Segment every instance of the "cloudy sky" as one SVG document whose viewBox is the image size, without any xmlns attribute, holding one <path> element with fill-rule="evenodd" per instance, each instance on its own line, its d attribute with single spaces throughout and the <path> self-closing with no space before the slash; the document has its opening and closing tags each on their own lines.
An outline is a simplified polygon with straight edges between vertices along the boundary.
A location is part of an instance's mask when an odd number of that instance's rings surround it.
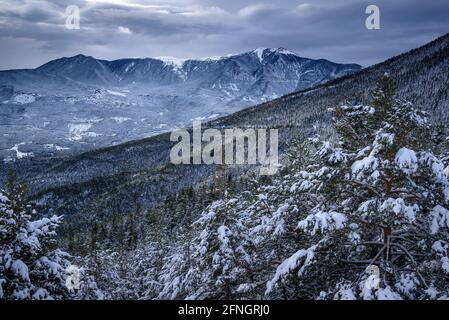
<svg viewBox="0 0 449 320">
<path fill-rule="evenodd" d="M 247 51 L 260 47 L 285 47 L 305 57 L 324 58 L 338 62 L 353 62 L 367 66 L 425 43 L 449 31 L 449 0 L 376 0 L 368 2 L 357 0 L 282 0 L 274 1 L 252 0 L 90 0 L 0 0 L 0 69 L 36 67 L 52 59 L 81 53 L 99 58 L 110 59 L 129 57 L 145 57 L 168 56 L 187 58 L 214 56 Z M 375 3 L 380 9 L 380 30 L 369 30 L 365 29 L 366 6 Z M 80 8 L 80 30 L 70 30 L 66 28 L 66 8 L 71 4 Z"/>
</svg>

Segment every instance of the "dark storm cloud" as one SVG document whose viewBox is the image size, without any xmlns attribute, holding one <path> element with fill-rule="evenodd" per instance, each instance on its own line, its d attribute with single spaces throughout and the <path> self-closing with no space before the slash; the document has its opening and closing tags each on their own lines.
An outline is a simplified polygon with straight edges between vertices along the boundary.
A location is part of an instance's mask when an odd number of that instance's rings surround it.
<svg viewBox="0 0 449 320">
<path fill-rule="evenodd" d="M 354 62 L 369 65 L 422 44 L 448 31 L 447 13 L 449 9 L 449 2 L 445 0 L 420 1 L 416 0 L 382 0 L 370 2 L 352 0 L 334 1 L 317 0 L 264 2 L 255 0 L 179 0 L 157 1 L 119 0 L 85 1 L 78 0 L 50 1 L 39 1 L 12 0 L 0 2 L 0 69 L 23 67 L 33 67 L 50 59 L 83 53 L 106 59 L 135 56 L 156 56 L 167 55 L 179 57 L 198 57 L 241 52 L 260 47 L 286 47 L 304 56 L 329 59 L 340 62 Z M 365 9 L 368 4 L 375 4 L 381 8 L 381 30 L 367 30 L 365 26 Z M 66 30 L 65 25 L 65 8 L 69 5 L 78 5 L 81 11 L 81 30 Z"/>
</svg>

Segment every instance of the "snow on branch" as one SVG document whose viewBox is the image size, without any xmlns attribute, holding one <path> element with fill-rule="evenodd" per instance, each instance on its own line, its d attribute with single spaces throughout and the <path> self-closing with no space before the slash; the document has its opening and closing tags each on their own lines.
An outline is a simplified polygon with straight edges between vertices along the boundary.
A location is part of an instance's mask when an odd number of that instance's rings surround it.
<svg viewBox="0 0 449 320">
<path fill-rule="evenodd" d="M 406 218 L 409 222 L 413 222 L 416 218 L 416 214 L 419 210 L 419 206 L 415 204 L 411 205 L 407 205 L 404 200 L 405 199 L 399 198 L 388 198 L 383 201 L 378 209 L 380 213 L 388 213 L 392 212 L 397 216 L 402 216 Z"/>
<path fill-rule="evenodd" d="M 375 157 L 371 156 L 367 156 L 360 160 L 355 161 L 352 165 L 351 168 L 353 174 L 357 179 L 362 180 L 365 173 L 365 172 L 374 173 L 378 167 L 378 159 Z"/>
<path fill-rule="evenodd" d="M 431 212 L 432 220 L 430 228 L 432 234 L 436 234 L 439 233 L 440 229 L 445 227 L 449 229 L 449 210 L 439 205 L 438 205 L 433 208 Z"/>
<path fill-rule="evenodd" d="M 333 211 L 328 212 L 322 211 L 312 214 L 308 215 L 305 219 L 300 221 L 298 224 L 298 228 L 302 230 L 311 230 L 311 234 L 314 235 L 319 231 L 323 232 L 328 231 L 337 230 L 343 228 L 347 220 L 346 215 Z"/>
<path fill-rule="evenodd" d="M 400 149 L 399 149 L 395 157 L 395 161 L 399 168 L 404 172 L 408 174 L 413 174 L 411 173 L 417 172 L 416 171 L 418 167 L 418 160 L 416 154 L 413 150 L 404 147 Z"/>
<path fill-rule="evenodd" d="M 275 288 L 278 283 L 283 281 L 288 275 L 294 271 L 299 267 L 297 274 L 300 278 L 305 272 L 307 267 L 312 264 L 317 246 L 316 244 L 308 249 L 304 250 L 303 249 L 299 250 L 291 256 L 285 260 L 278 266 L 274 276 L 267 284 L 267 288 L 265 294 L 266 295 L 270 294 Z"/>
</svg>

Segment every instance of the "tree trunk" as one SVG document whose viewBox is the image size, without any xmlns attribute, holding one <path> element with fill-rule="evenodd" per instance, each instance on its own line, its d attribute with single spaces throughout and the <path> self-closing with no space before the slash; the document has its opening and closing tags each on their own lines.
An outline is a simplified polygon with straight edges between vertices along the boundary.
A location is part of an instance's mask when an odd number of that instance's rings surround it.
<svg viewBox="0 0 449 320">
<path fill-rule="evenodd" d="M 385 253 L 385 257 L 386 261 L 389 261 L 391 257 L 391 252 L 390 239 L 392 231 L 392 228 L 389 226 L 383 228 L 383 237 L 384 243 L 386 247 Z"/>
</svg>

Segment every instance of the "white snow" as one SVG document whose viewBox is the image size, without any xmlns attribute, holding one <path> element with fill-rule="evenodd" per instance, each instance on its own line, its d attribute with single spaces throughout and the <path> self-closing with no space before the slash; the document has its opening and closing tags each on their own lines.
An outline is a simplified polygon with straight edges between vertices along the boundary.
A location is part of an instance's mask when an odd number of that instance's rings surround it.
<svg viewBox="0 0 449 320">
<path fill-rule="evenodd" d="M 13 101 L 18 104 L 27 104 L 35 102 L 35 98 L 33 95 L 29 94 L 18 94 L 14 97 Z"/>
<path fill-rule="evenodd" d="M 438 295 L 438 291 L 434 286 L 430 285 L 429 288 L 424 291 L 432 300 L 436 299 Z"/>
<path fill-rule="evenodd" d="M 337 300 L 357 300 L 351 287 L 343 287 L 335 294 L 334 299 Z"/>
<path fill-rule="evenodd" d="M 48 291 L 42 288 L 40 288 L 32 295 L 33 300 L 41 300 L 47 298 L 49 296 Z"/>
<path fill-rule="evenodd" d="M 277 210 L 273 215 L 273 220 L 276 221 L 276 225 L 275 229 L 273 233 L 275 235 L 281 235 L 285 230 L 285 221 L 283 217 L 288 211 L 290 207 L 290 203 L 283 203 Z"/>
<path fill-rule="evenodd" d="M 400 293 L 410 298 L 413 298 L 413 293 L 417 290 L 417 286 L 421 283 L 419 281 L 414 274 L 410 274 L 406 273 L 408 274 L 402 274 L 400 275 L 400 279 L 395 285 L 396 290 Z"/>
<path fill-rule="evenodd" d="M 96 137 L 104 135 L 99 133 L 93 132 L 86 132 L 81 135 L 84 137 Z"/>
<path fill-rule="evenodd" d="M 276 53 L 286 55 L 292 55 L 297 56 L 297 54 L 284 48 L 265 48 L 261 47 L 254 50 L 253 51 L 253 52 L 258 58 L 260 62 L 262 62 L 264 58 L 263 56 L 266 51 L 267 51 L 270 53 Z"/>
<path fill-rule="evenodd" d="M 237 55 L 239 55 L 234 53 L 232 54 L 228 54 L 221 56 L 213 56 L 198 58 L 190 59 L 188 60 L 197 61 L 218 61 L 232 57 Z"/>
<path fill-rule="evenodd" d="M 287 49 L 283 48 L 273 48 L 269 50 L 271 51 L 269 52 L 275 52 L 281 54 L 288 55 L 292 55 L 297 56 L 297 54 Z"/>
<path fill-rule="evenodd" d="M 385 288 L 378 288 L 380 289 L 376 292 L 377 294 L 377 298 L 380 300 L 402 300 L 401 296 L 397 293 L 391 290 L 392 289 L 388 286 Z"/>
<path fill-rule="evenodd" d="M 338 289 L 336 293 L 334 294 L 333 299 L 336 300 L 357 300 L 355 289 L 351 283 L 346 281 L 341 281 L 343 282 L 338 283 L 336 287 Z M 361 290 L 360 294 L 364 297 L 362 298 L 367 298 L 368 300 L 372 300 L 371 290 L 370 290 L 364 285 L 364 281 L 363 281 L 361 286 Z"/>
<path fill-rule="evenodd" d="M 134 67 L 135 63 L 136 62 L 131 62 L 130 65 L 129 63 L 125 69 L 125 73 L 129 71 L 130 68 Z"/>
<path fill-rule="evenodd" d="M 262 194 L 258 194 L 257 197 L 259 200 L 267 200 L 268 196 L 267 198 L 267 194 L 263 193 Z"/>
<path fill-rule="evenodd" d="M 179 58 L 167 56 L 160 56 L 154 58 L 162 61 L 167 65 L 169 65 L 178 68 L 182 68 L 183 64 L 185 63 L 186 59 Z"/>
<path fill-rule="evenodd" d="M 316 246 L 312 246 L 312 247 L 306 250 L 299 250 L 291 256 L 282 262 L 277 268 L 276 272 L 274 276 L 267 284 L 267 288 L 265 294 L 268 294 L 275 288 L 276 284 L 297 268 L 302 264 L 297 273 L 299 277 L 305 272 L 307 267 L 312 263 L 315 253 Z"/>
<path fill-rule="evenodd" d="M 17 275 L 21 277 L 24 281 L 30 281 L 29 276 L 29 271 L 27 266 L 20 260 L 16 260 L 12 263 L 11 268 L 11 270 Z"/>
<path fill-rule="evenodd" d="M 391 211 L 396 215 L 403 215 L 407 220 L 411 222 L 415 221 L 415 218 L 416 214 L 419 210 L 418 204 L 408 205 L 405 203 L 404 199 L 400 198 L 389 198 L 385 200 L 382 203 L 379 208 L 379 212 L 387 212 Z"/>
<path fill-rule="evenodd" d="M 314 235 L 318 230 L 322 232 L 329 230 L 337 230 L 343 228 L 345 223 L 346 223 L 347 219 L 345 215 L 334 211 L 328 212 L 320 211 L 316 213 L 308 216 L 303 220 L 298 223 L 298 228 L 302 230 L 312 229 L 310 234 Z"/>
<path fill-rule="evenodd" d="M 120 124 L 126 121 L 131 120 L 133 119 L 126 117 L 111 117 L 110 119 L 115 121 L 116 122 Z"/>
<path fill-rule="evenodd" d="M 442 268 L 445 272 L 449 274 L 449 258 L 447 257 L 442 257 L 441 260 L 442 264 Z"/>
<path fill-rule="evenodd" d="M 107 90 L 108 93 L 112 95 L 117 96 L 126 97 L 126 94 L 125 94 L 121 92 L 111 90 Z"/>
<path fill-rule="evenodd" d="M 397 153 L 395 157 L 395 161 L 398 166 L 405 172 L 410 174 L 416 171 L 418 166 L 417 163 L 418 162 L 416 154 L 414 151 L 407 148 L 403 147 Z"/>
<path fill-rule="evenodd" d="M 443 244 L 442 241 L 438 240 L 432 246 L 432 250 L 439 254 L 444 254 L 447 250 Z"/>
<path fill-rule="evenodd" d="M 34 232 L 41 233 L 43 232 L 39 229 L 45 228 L 43 230 L 46 232 L 48 232 L 48 228 L 47 226 L 53 221 L 48 218 L 42 218 L 42 219 L 34 221 L 28 223 L 27 227 L 27 231 L 30 233 L 36 233 Z M 53 216 L 52 219 L 56 219 L 57 221 L 57 217 Z"/>
<path fill-rule="evenodd" d="M 257 56 L 260 62 L 264 61 L 263 60 L 263 55 L 264 51 L 268 48 L 258 48 L 254 50 L 253 53 L 255 53 Z"/>
<path fill-rule="evenodd" d="M 69 125 L 68 123 L 69 135 L 69 140 L 73 141 L 77 141 L 82 139 L 84 134 L 92 127 L 92 123 L 70 123 Z"/>
<path fill-rule="evenodd" d="M 33 152 L 26 153 L 24 152 L 19 151 L 19 147 L 20 145 L 24 145 L 27 143 L 21 142 L 23 143 L 16 144 L 9 150 L 17 152 L 16 153 L 16 158 L 19 159 L 27 157 L 31 157 L 34 156 Z"/>
<path fill-rule="evenodd" d="M 430 228 L 432 234 L 436 234 L 439 232 L 440 228 L 444 227 L 449 228 L 449 210 L 439 205 L 436 205 L 431 212 L 432 220 Z"/>
<path fill-rule="evenodd" d="M 391 133 L 379 132 L 376 135 L 376 139 L 375 143 L 382 143 L 386 145 L 393 145 L 393 144 L 395 140 L 395 134 Z"/>
<path fill-rule="evenodd" d="M 352 171 L 353 174 L 358 176 L 358 175 L 366 170 L 375 170 L 378 166 L 378 159 L 372 156 L 369 156 L 354 162 L 351 167 Z"/>
<path fill-rule="evenodd" d="M 54 149 L 58 151 L 68 150 L 71 148 L 66 147 L 62 147 L 58 145 L 54 144 L 44 144 L 44 148 L 49 149 Z"/>
<path fill-rule="evenodd" d="M 224 226 L 220 226 L 217 230 L 218 239 L 220 240 L 221 244 L 221 245 L 225 250 L 228 249 L 229 244 L 229 240 L 228 235 L 231 232 L 228 227 Z"/>
<path fill-rule="evenodd" d="M 331 163 L 335 163 L 335 164 L 340 162 L 344 162 L 346 160 L 346 156 L 342 149 L 336 149 L 330 154 L 329 158 L 329 162 Z"/>
</svg>

